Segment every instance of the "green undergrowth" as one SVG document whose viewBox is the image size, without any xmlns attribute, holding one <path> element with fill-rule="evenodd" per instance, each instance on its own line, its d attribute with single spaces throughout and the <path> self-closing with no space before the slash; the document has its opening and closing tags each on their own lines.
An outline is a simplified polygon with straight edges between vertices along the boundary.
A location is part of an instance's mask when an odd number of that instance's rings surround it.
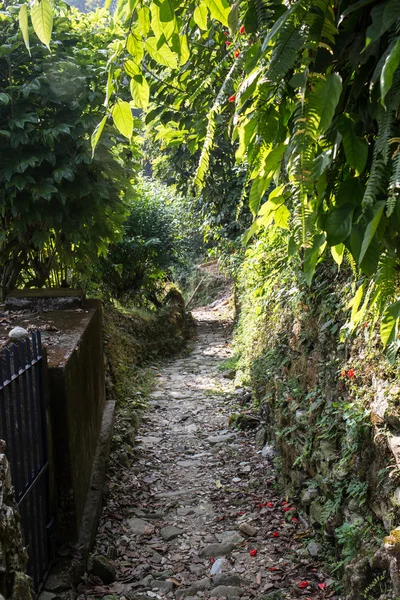
<svg viewBox="0 0 400 600">
<path fill-rule="evenodd" d="M 277 465 L 280 475 L 280 483 L 286 494 L 293 496 L 324 544 L 331 569 L 348 591 L 353 585 L 352 569 L 361 558 L 371 561 L 369 571 L 359 579 L 358 598 L 378 598 L 389 577 L 386 567 L 372 568 L 375 553 L 382 545 L 384 534 L 399 524 L 399 470 L 389 449 L 389 439 L 400 432 L 400 371 L 398 366 L 391 366 L 383 354 L 375 327 L 360 327 L 356 333 L 351 333 L 347 324 L 348 316 L 347 303 L 354 296 L 351 268 L 343 264 L 340 273 L 332 262 L 326 261 L 319 266 L 312 287 L 305 284 L 299 259 L 287 260 L 283 247 L 286 242 L 281 238 L 264 236 L 248 248 L 244 262 L 237 274 L 236 287 L 239 310 L 234 343 L 235 357 L 222 367 L 236 369 L 236 383 L 251 386 L 265 424 L 268 439 L 278 450 Z M 373 585 L 374 577 L 380 577 L 379 584 Z"/>
</svg>

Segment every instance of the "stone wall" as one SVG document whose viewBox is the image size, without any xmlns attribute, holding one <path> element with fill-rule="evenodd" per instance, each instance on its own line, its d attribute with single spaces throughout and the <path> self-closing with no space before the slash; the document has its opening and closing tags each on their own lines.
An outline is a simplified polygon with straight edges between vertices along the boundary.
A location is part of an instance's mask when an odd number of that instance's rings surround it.
<svg viewBox="0 0 400 600">
<path fill-rule="evenodd" d="M 0 600 L 31 600 L 30 579 L 25 573 L 27 561 L 27 554 L 23 546 L 20 525 L 20 518 L 14 496 L 14 491 L 11 482 L 10 467 L 7 459 L 4 453 L 0 453 Z M 0 451 L 4 450 L 5 443 L 0 440 Z"/>
</svg>

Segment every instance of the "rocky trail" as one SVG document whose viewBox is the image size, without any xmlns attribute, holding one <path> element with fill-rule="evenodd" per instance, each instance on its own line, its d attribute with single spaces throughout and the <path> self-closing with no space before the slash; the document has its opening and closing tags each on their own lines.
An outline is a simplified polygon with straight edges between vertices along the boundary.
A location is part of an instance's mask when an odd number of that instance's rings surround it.
<svg viewBox="0 0 400 600">
<path fill-rule="evenodd" d="M 79 600 L 137 600 L 162 598 L 195 600 L 213 598 L 278 600 L 338 598 L 319 561 L 321 551 L 306 523 L 298 514 L 290 499 L 279 495 L 272 462 L 273 449 L 255 444 L 256 429 L 239 430 L 230 428 L 228 423 L 231 413 L 251 410 L 250 395 L 243 390 L 235 390 L 232 381 L 224 377 L 218 365 L 230 356 L 230 323 L 219 316 L 220 311 L 210 308 L 196 311 L 195 316 L 198 324 L 194 349 L 189 355 L 165 363 L 157 374 L 157 388 L 152 395 L 149 410 L 145 413 L 136 441 L 134 455 L 127 461 L 112 459 L 107 494 L 96 542 L 92 571 L 80 588 Z"/>
</svg>

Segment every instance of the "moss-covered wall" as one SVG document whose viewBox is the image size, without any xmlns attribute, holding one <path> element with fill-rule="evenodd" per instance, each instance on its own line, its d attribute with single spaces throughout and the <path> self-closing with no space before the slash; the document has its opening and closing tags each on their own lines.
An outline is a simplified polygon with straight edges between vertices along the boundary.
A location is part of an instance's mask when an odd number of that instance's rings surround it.
<svg viewBox="0 0 400 600">
<path fill-rule="evenodd" d="M 310 524 L 319 531 L 330 561 L 340 579 L 344 579 L 348 599 L 392 597 L 393 585 L 390 576 L 390 559 L 383 549 L 383 537 L 400 524 L 400 409 L 400 375 L 398 367 L 391 367 L 383 354 L 379 339 L 373 327 L 361 325 L 352 336 L 346 324 L 346 304 L 354 295 L 349 271 L 339 272 L 333 262 L 320 265 L 311 288 L 304 281 L 298 260 L 288 264 L 280 240 L 260 240 L 249 249 L 237 276 L 237 301 L 239 310 L 235 341 L 237 383 L 252 385 L 265 425 L 265 440 L 277 446 L 281 484 L 287 493 L 296 496 Z"/>
<path fill-rule="evenodd" d="M 9 464 L 5 454 L 0 453 L 0 598 L 7 600 L 31 600 L 30 579 L 25 573 L 27 561 L 27 554 L 23 545 L 20 526 L 20 518 L 14 496 L 14 491 L 12 485 Z"/>
</svg>

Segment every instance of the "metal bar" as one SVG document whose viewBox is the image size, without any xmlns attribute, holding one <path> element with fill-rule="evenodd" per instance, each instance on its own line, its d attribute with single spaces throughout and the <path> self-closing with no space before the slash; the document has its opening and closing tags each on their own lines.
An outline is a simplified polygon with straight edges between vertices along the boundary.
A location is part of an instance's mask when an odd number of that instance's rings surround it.
<svg viewBox="0 0 400 600">
<path fill-rule="evenodd" d="M 37 435 L 38 435 L 37 439 L 40 440 L 38 444 L 38 452 L 39 464 L 42 465 L 47 461 L 44 458 L 42 439 L 43 441 L 42 420 L 42 416 L 40 414 L 42 407 L 40 398 L 41 390 L 40 374 L 39 369 L 40 364 L 38 361 L 38 350 L 37 337 L 33 331 L 32 336 L 33 357 L 37 361 L 34 370 L 34 372 L 36 391 L 35 405 L 37 421 L 36 419 Z"/>
<path fill-rule="evenodd" d="M 11 454 L 11 459 L 10 464 L 13 478 L 13 482 L 15 489 L 17 499 L 21 490 L 20 478 L 18 466 L 19 462 L 19 457 L 18 446 L 16 442 L 16 434 L 13 393 L 12 385 L 7 388 L 8 391 L 9 405 L 9 439 L 6 440 L 10 446 Z M 11 362 L 10 351 L 7 347 L 5 350 L 6 368 L 6 378 L 11 381 Z"/>
<path fill-rule="evenodd" d="M 41 436 L 43 451 L 43 462 L 47 462 L 48 458 L 48 449 L 47 430 L 46 407 L 45 401 L 44 378 L 44 368 L 43 359 L 41 338 L 41 334 L 39 330 L 36 333 L 37 337 L 39 354 L 41 359 L 38 366 L 40 385 L 40 400 L 41 418 L 42 438 Z"/>
<path fill-rule="evenodd" d="M 33 371 L 32 364 L 31 347 L 29 338 L 26 339 L 27 361 L 30 363 L 31 367 L 28 372 L 29 392 L 29 399 L 31 420 L 32 440 L 38 440 L 38 434 L 36 426 L 36 420 L 35 415 L 36 411 L 35 402 L 35 397 L 33 381 Z M 37 442 L 33 448 L 33 465 L 34 473 L 38 472 L 40 467 L 39 458 L 39 454 L 37 448 Z"/>
<path fill-rule="evenodd" d="M 30 414 L 30 407 L 28 399 L 29 391 L 27 365 L 26 342 L 30 343 L 27 337 L 25 342 L 20 341 L 19 345 L 21 364 L 20 374 L 22 380 L 24 415 L 24 420 L 27 443 L 27 456 L 28 482 L 29 482 L 34 478 L 33 459 L 34 445 L 32 442 L 32 434 Z"/>
<path fill-rule="evenodd" d="M 27 465 L 26 457 L 27 455 L 27 448 L 24 437 L 24 423 L 21 405 L 22 401 L 21 400 L 20 377 L 18 376 L 14 382 L 14 394 L 16 409 L 17 420 L 16 424 L 20 449 L 20 454 L 21 462 L 19 466 L 22 476 L 22 486 L 20 492 L 21 494 L 27 486 L 29 481 L 26 469 Z M 13 351 L 14 373 L 18 375 L 20 368 L 20 359 L 17 345 L 13 344 Z"/>
<path fill-rule="evenodd" d="M 7 425 L 6 404 L 5 393 L 4 388 L 3 381 L 3 358 L 1 355 L 0 360 L 0 416 L 1 434 L 1 438 L 6 441 L 8 437 L 7 434 Z"/>
<path fill-rule="evenodd" d="M 43 474 L 48 470 L 49 465 L 47 462 L 42 468 L 39 473 L 39 474 L 36 475 L 35 479 L 31 482 L 29 486 L 21 497 L 17 504 L 19 505 L 19 504 L 23 502 L 30 492 L 41 478 L 42 478 Z"/>
</svg>

